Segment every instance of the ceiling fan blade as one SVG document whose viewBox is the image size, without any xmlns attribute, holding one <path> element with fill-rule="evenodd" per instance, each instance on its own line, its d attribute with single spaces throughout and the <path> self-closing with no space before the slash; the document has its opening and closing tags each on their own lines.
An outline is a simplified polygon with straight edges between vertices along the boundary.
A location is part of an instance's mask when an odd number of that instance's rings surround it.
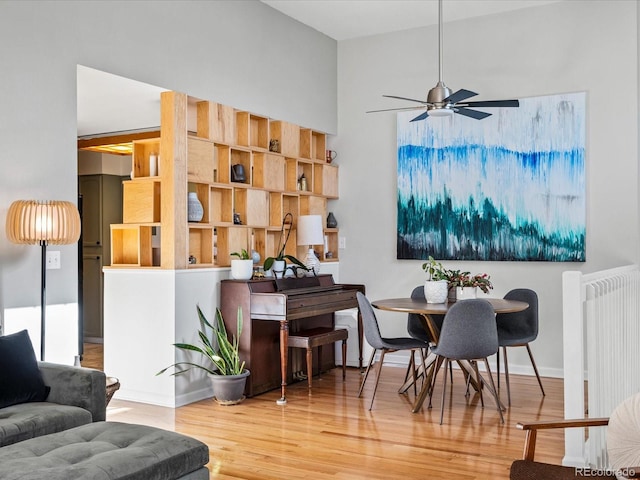
<svg viewBox="0 0 640 480">
<path fill-rule="evenodd" d="M 447 98 L 443 99 L 443 103 L 456 103 L 471 97 L 478 95 L 477 93 L 464 89 L 460 89 L 447 97 Z"/>
<path fill-rule="evenodd" d="M 504 100 L 484 101 L 480 101 L 464 102 L 461 106 L 472 107 L 519 107 L 519 100 L 515 99 L 516 100 Z"/>
<path fill-rule="evenodd" d="M 455 113 L 475 119 L 480 120 L 492 115 L 491 113 L 482 112 L 480 111 L 472 110 L 457 106 L 455 106 L 454 109 Z"/>
<path fill-rule="evenodd" d="M 425 100 L 421 100 L 413 99 L 405 97 L 396 96 L 390 95 L 381 95 L 384 97 L 397 99 L 411 101 L 425 104 L 429 103 Z"/>
<path fill-rule="evenodd" d="M 396 111 L 415 110 L 425 108 L 422 106 L 413 106 L 411 107 L 407 107 L 391 108 L 387 109 L 373 110 L 367 111 L 364 113 L 375 113 L 379 112 Z"/>
<path fill-rule="evenodd" d="M 423 113 L 416 117 L 411 120 L 410 121 L 410 122 L 419 121 L 427 118 L 428 116 L 428 111 L 423 112 Z"/>
</svg>

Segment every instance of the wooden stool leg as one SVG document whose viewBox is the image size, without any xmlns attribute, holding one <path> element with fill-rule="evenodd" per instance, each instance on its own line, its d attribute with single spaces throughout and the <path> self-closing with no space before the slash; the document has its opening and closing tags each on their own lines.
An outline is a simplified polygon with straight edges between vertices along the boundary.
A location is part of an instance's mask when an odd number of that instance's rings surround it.
<svg viewBox="0 0 640 480">
<path fill-rule="evenodd" d="M 346 369 L 347 349 L 347 344 L 346 339 L 342 339 L 342 371 L 343 381 L 345 381 L 346 377 Z"/>
<path fill-rule="evenodd" d="M 306 355 L 307 363 L 307 371 L 308 383 L 309 395 L 311 394 L 312 384 L 312 378 L 313 372 L 312 368 L 313 352 L 312 347 L 307 347 Z"/>
</svg>

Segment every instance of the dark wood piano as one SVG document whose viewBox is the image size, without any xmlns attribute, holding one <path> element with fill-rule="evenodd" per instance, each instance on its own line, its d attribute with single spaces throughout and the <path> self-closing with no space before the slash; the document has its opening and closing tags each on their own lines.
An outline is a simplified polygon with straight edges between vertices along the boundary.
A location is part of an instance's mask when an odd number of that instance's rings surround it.
<svg viewBox="0 0 640 480">
<path fill-rule="evenodd" d="M 356 296 L 357 291 L 365 292 L 363 285 L 349 284 L 335 284 L 332 275 L 321 274 L 313 277 L 275 279 L 269 278 L 250 280 L 225 280 L 221 281 L 220 306 L 227 330 L 235 334 L 237 309 L 242 308 L 244 325 L 240 340 L 241 357 L 251 372 L 245 394 L 253 396 L 280 387 L 283 395 L 278 403 L 286 403 L 286 384 L 293 381 L 292 364 L 297 364 L 296 349 L 289 353 L 288 344 L 289 330 L 293 332 L 318 327 L 334 326 L 334 312 L 358 306 Z M 323 349 L 323 358 L 313 363 L 324 370 L 335 366 L 334 349 Z M 362 367 L 362 321 L 359 315 L 358 321 L 359 349 L 359 366 Z"/>
</svg>

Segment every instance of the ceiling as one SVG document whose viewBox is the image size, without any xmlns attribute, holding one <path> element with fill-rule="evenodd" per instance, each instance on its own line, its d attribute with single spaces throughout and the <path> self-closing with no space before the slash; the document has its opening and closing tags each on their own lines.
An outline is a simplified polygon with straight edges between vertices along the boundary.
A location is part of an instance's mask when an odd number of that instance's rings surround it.
<svg viewBox="0 0 640 480">
<path fill-rule="evenodd" d="M 264 3 L 338 41 L 437 24 L 438 18 L 438 0 L 260 0 Z M 165 89 L 86 67 L 78 66 L 78 136 L 87 138 L 120 132 L 145 130 L 157 128 L 159 124 L 159 93 Z M 443 5 L 443 18 L 445 22 L 492 14 L 567 0 L 444 0 Z"/>
<path fill-rule="evenodd" d="M 438 0 L 264 0 L 260 1 L 338 41 L 438 24 Z M 551 3 L 555 3 L 563 0 L 443 0 L 443 22 L 488 15 Z"/>
</svg>

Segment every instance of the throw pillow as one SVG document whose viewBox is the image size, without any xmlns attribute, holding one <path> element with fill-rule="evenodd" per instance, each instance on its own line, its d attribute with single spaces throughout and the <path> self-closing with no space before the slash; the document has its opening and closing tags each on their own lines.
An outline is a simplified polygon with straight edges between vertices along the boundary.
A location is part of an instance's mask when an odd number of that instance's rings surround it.
<svg viewBox="0 0 640 480">
<path fill-rule="evenodd" d="M 27 330 L 23 330 L 16 333 L 0 337 L 0 408 L 20 403 L 45 401 L 49 393 L 50 387 L 45 386 Z"/>
</svg>

